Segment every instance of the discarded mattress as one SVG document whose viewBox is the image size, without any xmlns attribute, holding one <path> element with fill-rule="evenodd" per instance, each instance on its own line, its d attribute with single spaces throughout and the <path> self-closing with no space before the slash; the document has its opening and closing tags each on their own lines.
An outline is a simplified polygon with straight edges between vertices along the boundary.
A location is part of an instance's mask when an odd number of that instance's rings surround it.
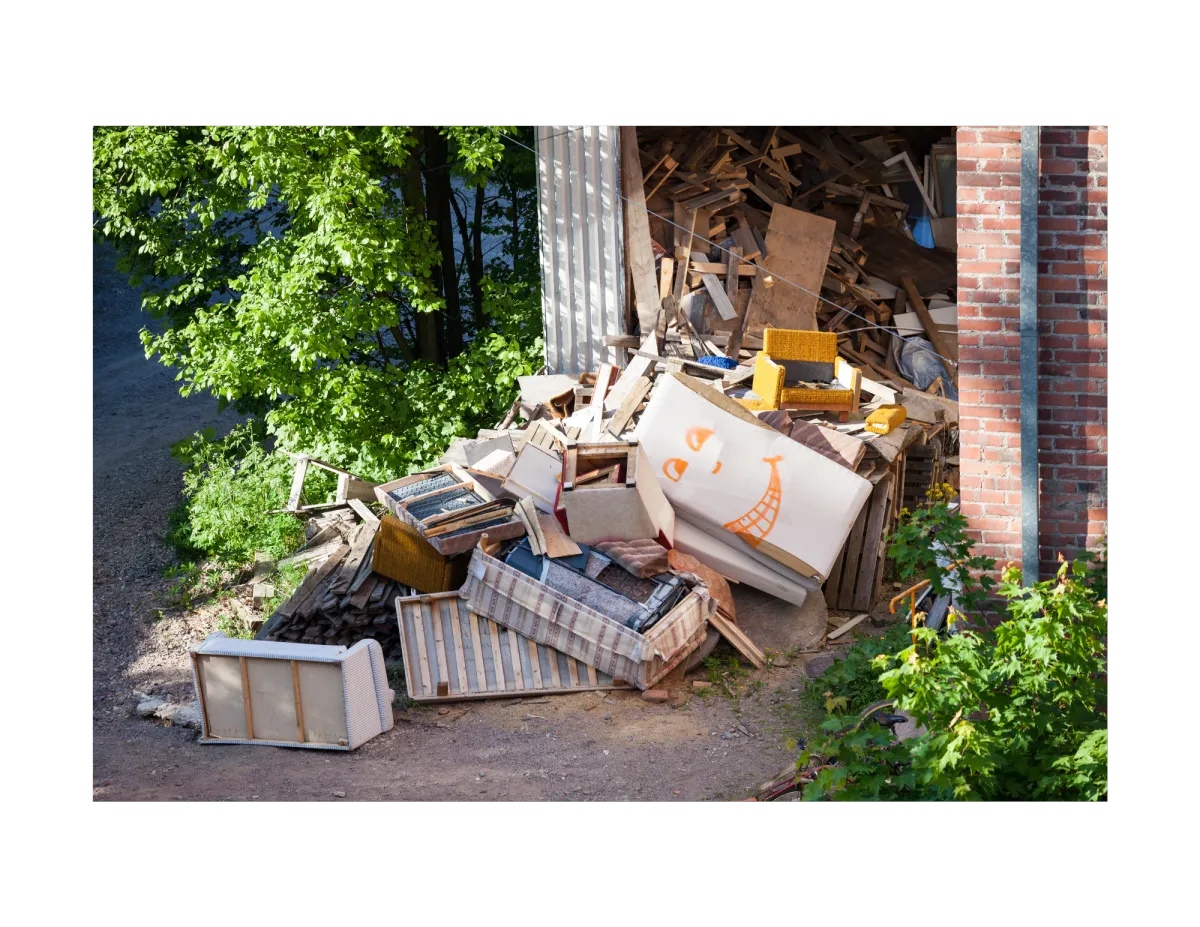
<svg viewBox="0 0 1200 927">
<path fill-rule="evenodd" d="M 203 743 L 287 746 L 349 751 L 394 726 L 391 705 L 395 694 L 388 688 L 382 648 L 375 640 L 364 640 L 350 647 L 233 639 L 217 631 L 191 652 L 193 679 L 201 709 Z"/>
<path fill-rule="evenodd" d="M 706 635 L 707 619 L 716 607 L 704 586 L 694 588 L 672 609 L 643 634 L 575 600 L 476 548 L 468 570 L 468 579 L 461 592 L 469 609 L 539 643 L 557 649 L 615 678 L 647 690 L 702 643 Z"/>
<path fill-rule="evenodd" d="M 818 453 L 768 427 L 726 397 L 682 374 L 670 373 L 660 379 L 634 434 L 649 458 L 666 495 L 677 513 L 731 533 L 749 548 L 806 576 L 826 578 L 872 488 L 870 482 Z"/>
<path fill-rule="evenodd" d="M 626 688 L 595 668 L 469 611 L 456 592 L 396 599 L 408 695 L 415 702 L 431 702 Z"/>
</svg>

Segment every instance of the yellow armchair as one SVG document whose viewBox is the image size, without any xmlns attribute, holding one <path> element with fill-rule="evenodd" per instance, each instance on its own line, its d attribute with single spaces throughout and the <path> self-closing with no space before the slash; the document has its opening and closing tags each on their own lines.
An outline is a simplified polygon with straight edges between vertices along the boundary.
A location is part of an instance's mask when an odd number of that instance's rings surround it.
<svg viewBox="0 0 1200 927">
<path fill-rule="evenodd" d="M 756 358 L 752 390 L 755 395 L 738 400 L 742 405 L 753 411 L 776 409 L 837 412 L 843 421 L 859 409 L 862 373 L 836 354 L 837 337 L 835 333 L 777 329 L 768 328 L 764 333 L 764 346 Z M 790 378 L 793 382 L 802 381 L 804 385 L 787 385 Z"/>
</svg>

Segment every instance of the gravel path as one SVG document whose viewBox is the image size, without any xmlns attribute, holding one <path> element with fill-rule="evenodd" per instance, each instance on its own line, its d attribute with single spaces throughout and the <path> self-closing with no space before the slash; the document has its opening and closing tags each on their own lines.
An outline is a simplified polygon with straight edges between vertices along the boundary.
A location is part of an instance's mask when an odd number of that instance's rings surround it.
<svg viewBox="0 0 1200 927">
<path fill-rule="evenodd" d="M 494 800 L 691 800 L 741 798 L 788 762 L 783 740 L 797 729 L 792 707 L 803 681 L 797 665 L 756 673 L 740 699 L 690 697 L 690 681 L 676 680 L 672 704 L 648 704 L 635 693 L 573 695 L 521 701 L 498 700 L 398 712 L 396 728 L 350 754 L 263 747 L 198 745 L 191 732 L 135 716 L 133 689 L 185 702 L 193 696 L 185 658 L 188 646 L 212 631 L 212 609 L 155 620 L 170 585 L 162 573 L 174 560 L 163 538 L 169 511 L 178 504 L 181 467 L 169 455 L 170 444 L 208 425 L 224 432 L 237 421 L 231 410 L 218 416 L 214 399 L 179 397 L 173 372 L 144 358 L 136 333 L 147 319 L 139 310 L 139 296 L 115 270 L 112 250 L 97 245 L 94 254 L 94 559 L 93 728 L 94 798 L 109 800 L 331 800 L 335 790 L 349 799 Z"/>
</svg>

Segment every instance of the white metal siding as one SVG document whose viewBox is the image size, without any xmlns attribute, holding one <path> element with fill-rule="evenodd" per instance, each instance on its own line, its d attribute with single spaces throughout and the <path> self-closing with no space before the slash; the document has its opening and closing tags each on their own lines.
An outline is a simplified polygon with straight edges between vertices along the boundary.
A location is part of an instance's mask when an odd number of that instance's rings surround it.
<svg viewBox="0 0 1200 927">
<path fill-rule="evenodd" d="M 542 290 L 545 356 L 550 373 L 576 373 L 596 370 L 601 362 L 617 362 L 617 350 L 604 344 L 604 336 L 624 333 L 624 297 L 622 215 L 619 193 L 619 127 L 615 126 L 537 126 L 539 218 L 543 285 Z"/>
</svg>

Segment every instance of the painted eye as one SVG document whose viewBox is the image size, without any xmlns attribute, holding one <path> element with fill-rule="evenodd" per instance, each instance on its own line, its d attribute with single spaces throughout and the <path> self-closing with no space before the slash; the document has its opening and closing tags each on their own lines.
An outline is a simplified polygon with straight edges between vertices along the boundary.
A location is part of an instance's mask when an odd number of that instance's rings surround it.
<svg viewBox="0 0 1200 927">
<path fill-rule="evenodd" d="M 688 447 L 695 451 L 700 451 L 707 439 L 714 434 L 714 430 L 697 426 L 689 429 L 686 433 L 685 439 Z"/>
<path fill-rule="evenodd" d="M 669 458 L 664 464 L 662 469 L 667 478 L 675 482 L 679 481 L 686 470 L 688 466 L 688 462 L 678 458 Z"/>
</svg>

